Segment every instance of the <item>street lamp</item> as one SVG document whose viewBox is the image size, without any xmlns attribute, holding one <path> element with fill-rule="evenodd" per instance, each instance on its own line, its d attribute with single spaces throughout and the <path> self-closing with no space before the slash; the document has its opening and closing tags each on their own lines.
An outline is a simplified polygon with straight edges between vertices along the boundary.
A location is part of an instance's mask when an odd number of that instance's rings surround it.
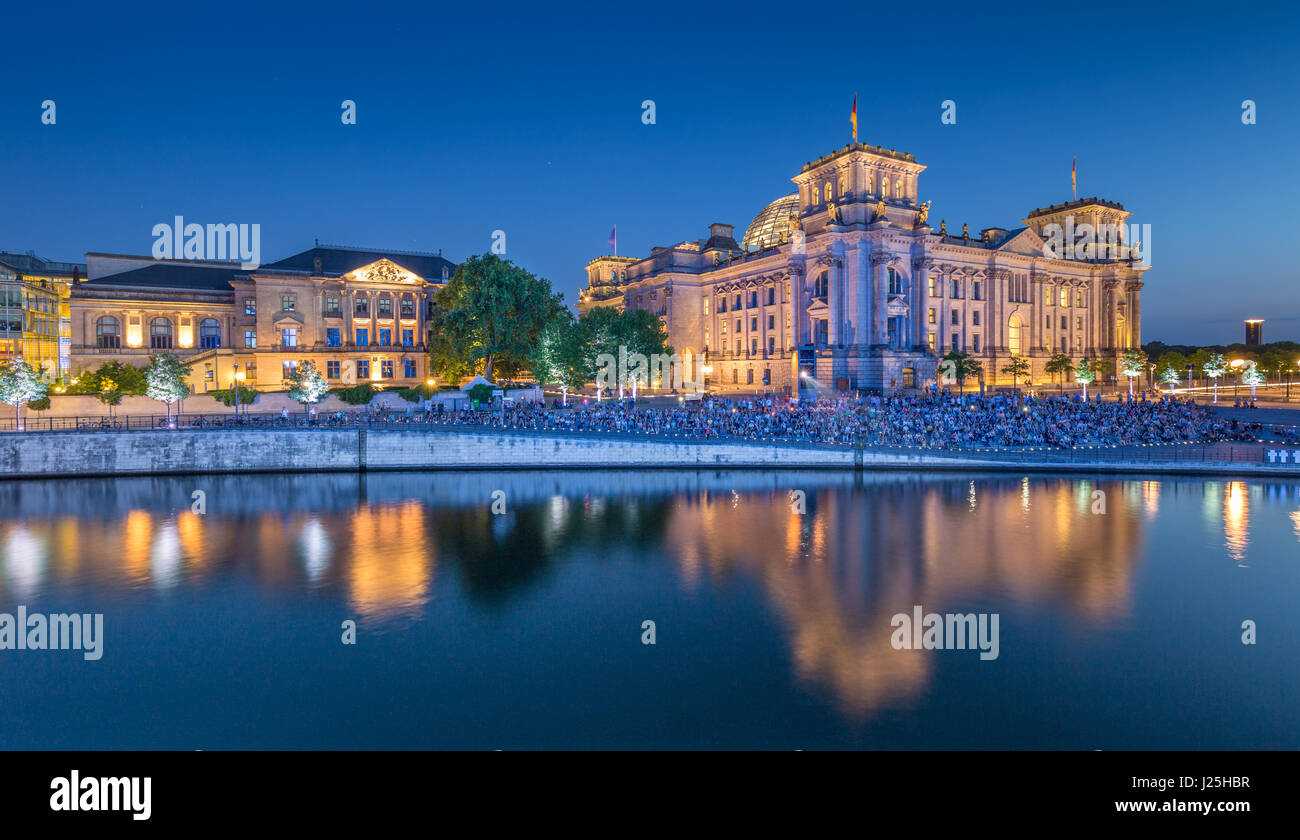
<svg viewBox="0 0 1300 840">
<path fill-rule="evenodd" d="M 1236 375 L 1234 381 L 1234 403 L 1238 398 L 1238 393 L 1240 380 L 1241 368 L 1246 363 L 1244 359 L 1236 359 L 1231 361 L 1230 365 Z"/>
<path fill-rule="evenodd" d="M 239 383 L 244 379 L 244 374 L 240 372 L 240 364 L 236 362 L 233 366 L 232 384 L 232 388 L 234 395 L 235 418 L 238 419 L 239 415 Z"/>
</svg>

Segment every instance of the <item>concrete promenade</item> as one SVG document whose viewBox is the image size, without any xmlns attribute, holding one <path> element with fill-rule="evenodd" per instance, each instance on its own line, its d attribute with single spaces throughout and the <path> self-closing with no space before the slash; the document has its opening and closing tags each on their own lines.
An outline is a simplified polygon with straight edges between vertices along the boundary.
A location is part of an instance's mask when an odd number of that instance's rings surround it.
<svg viewBox="0 0 1300 840">
<path fill-rule="evenodd" d="M 116 431 L 78 431 L 0 435 L 0 478 L 100 476 L 383 471 L 387 470 L 714 469 L 906 470 L 916 472 L 951 470 L 1077 473 L 1126 473 L 1300 477 L 1300 447 L 1261 443 L 1176 444 L 1069 449 L 999 449 L 953 450 L 899 447 L 861 447 L 788 441 L 704 440 L 684 437 L 594 433 L 539 432 L 466 427 L 398 424 L 357 427 Z"/>
</svg>

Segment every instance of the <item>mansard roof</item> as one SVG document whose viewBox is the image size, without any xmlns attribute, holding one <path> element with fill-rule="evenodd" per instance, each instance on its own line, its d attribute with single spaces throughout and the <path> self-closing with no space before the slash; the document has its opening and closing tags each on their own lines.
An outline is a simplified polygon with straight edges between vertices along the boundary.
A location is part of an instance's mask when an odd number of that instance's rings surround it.
<svg viewBox="0 0 1300 840">
<path fill-rule="evenodd" d="M 98 288 L 131 287 L 135 288 L 201 291 L 233 291 L 230 281 L 236 276 L 248 273 L 234 264 L 230 267 L 215 267 L 208 265 L 189 265 L 166 262 L 80 282 L 79 287 Z"/>
<path fill-rule="evenodd" d="M 310 249 L 262 267 L 268 270 L 301 271 L 314 274 L 317 257 L 321 262 L 320 272 L 327 275 L 341 275 L 383 259 L 388 259 L 430 281 L 441 283 L 444 267 L 449 277 L 456 270 L 456 264 L 435 253 L 366 249 L 339 246 L 319 245 Z"/>
</svg>

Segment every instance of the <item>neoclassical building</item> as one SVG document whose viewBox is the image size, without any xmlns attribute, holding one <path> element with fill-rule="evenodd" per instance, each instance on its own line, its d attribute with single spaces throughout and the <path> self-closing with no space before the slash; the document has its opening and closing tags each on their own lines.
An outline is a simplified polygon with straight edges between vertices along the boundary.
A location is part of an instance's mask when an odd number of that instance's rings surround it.
<svg viewBox="0 0 1300 840">
<path fill-rule="evenodd" d="M 319 246 L 249 272 L 225 262 L 182 261 L 97 253 L 87 255 L 92 278 L 75 284 L 71 292 L 72 354 L 76 369 L 85 370 L 112 359 L 143 367 L 153 353 L 168 352 L 193 365 L 191 383 L 197 393 L 230 386 L 235 377 L 260 390 L 279 390 L 298 364 L 310 359 L 335 386 L 369 382 L 380 385 L 409 386 L 423 382 L 428 375 L 427 335 L 433 295 L 448 280 L 456 265 L 436 254 Z"/>
<path fill-rule="evenodd" d="M 1140 343 L 1140 293 L 1145 267 L 1134 258 L 1081 258 L 1048 248 L 1056 224 L 1073 230 L 1084 224 L 1122 228 L 1130 213 L 1117 203 L 1089 198 L 1031 211 L 1017 228 L 988 227 L 975 234 L 930 226 L 929 202 L 920 202 L 919 178 L 925 167 L 910 154 L 854 142 L 804 166 L 793 179 L 796 190 L 763 208 L 737 243 L 731 225 L 713 224 L 708 238 L 655 249 L 643 259 L 601 257 L 588 264 L 588 285 L 578 309 L 605 304 L 652 310 L 664 318 L 673 348 L 707 375 L 709 387 L 716 390 L 792 389 L 796 380 L 836 390 L 918 388 L 935 381 L 939 358 L 953 349 L 972 354 L 982 365 L 986 384 L 1012 384 L 1002 370 L 1013 356 L 1029 361 L 1031 382 L 1047 382 L 1044 366 L 1054 353 L 1112 360 Z"/>
</svg>

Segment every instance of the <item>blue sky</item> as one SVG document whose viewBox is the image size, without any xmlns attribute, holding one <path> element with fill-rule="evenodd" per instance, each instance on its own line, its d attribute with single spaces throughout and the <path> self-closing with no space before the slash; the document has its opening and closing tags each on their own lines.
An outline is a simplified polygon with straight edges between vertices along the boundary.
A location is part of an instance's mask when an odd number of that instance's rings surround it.
<svg viewBox="0 0 1300 840">
<path fill-rule="evenodd" d="M 590 258 L 605 252 L 610 228 L 617 222 L 621 255 L 706 235 L 709 222 L 729 222 L 740 232 L 763 204 L 788 191 L 800 165 L 849 141 L 848 106 L 858 92 L 861 140 L 914 153 L 927 166 L 920 191 L 950 228 L 1015 227 L 1030 209 L 1070 199 L 1070 159 L 1079 157 L 1079 193 L 1123 202 L 1135 222 L 1152 224 L 1152 268 L 1144 294 L 1144 340 L 1207 343 L 1240 340 L 1242 317 L 1266 317 L 1265 339 L 1300 339 L 1300 298 L 1292 252 L 1300 127 L 1298 12 L 1282 4 L 1143 10 L 1027 4 L 925 6 L 748 4 L 564 5 L 468 4 L 462 9 L 317 3 L 297 10 L 226 4 L 200 12 L 173 3 L 137 13 L 108 3 L 84 8 L 30 4 L 6 12 L 6 48 L 0 56 L 0 248 L 71 260 L 89 251 L 149 253 L 153 225 L 181 214 L 190 222 L 260 223 L 264 262 L 322 243 L 443 252 L 454 260 L 489 249 L 494 229 L 507 233 L 507 256 L 548 279 L 573 302 Z M 957 125 L 940 124 L 940 102 L 957 103 Z M 357 102 L 357 125 L 339 121 L 344 98 Z M 1242 125 L 1242 100 L 1256 101 L 1258 124 Z M 56 101 L 57 125 L 41 125 L 41 103 Z M 657 124 L 640 122 L 644 99 L 656 101 Z"/>
</svg>

